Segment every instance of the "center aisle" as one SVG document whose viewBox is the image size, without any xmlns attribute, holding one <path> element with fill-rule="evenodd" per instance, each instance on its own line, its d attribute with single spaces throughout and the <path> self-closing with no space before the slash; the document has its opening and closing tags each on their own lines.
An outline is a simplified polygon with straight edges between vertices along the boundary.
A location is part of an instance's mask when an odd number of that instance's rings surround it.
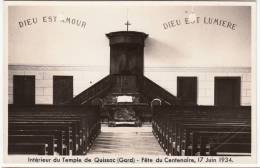
<svg viewBox="0 0 260 168">
<path fill-rule="evenodd" d="M 163 151 L 155 138 L 152 133 L 152 129 L 151 126 L 137 127 L 110 127 L 104 126 L 101 130 L 101 134 L 98 136 L 90 150 L 88 154 L 88 155 L 97 154 L 130 154 L 151 155 L 165 155 L 164 151 Z"/>
</svg>

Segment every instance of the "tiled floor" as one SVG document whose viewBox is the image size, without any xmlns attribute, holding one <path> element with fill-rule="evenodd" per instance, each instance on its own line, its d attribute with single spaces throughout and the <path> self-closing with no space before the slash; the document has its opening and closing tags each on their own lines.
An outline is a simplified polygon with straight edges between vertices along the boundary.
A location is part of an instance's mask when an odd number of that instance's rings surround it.
<svg viewBox="0 0 260 168">
<path fill-rule="evenodd" d="M 108 127 L 104 126 L 101 130 L 102 132 L 97 138 L 94 144 L 90 150 L 88 154 L 135 154 L 140 155 L 144 154 L 151 155 L 165 155 L 164 151 L 162 150 L 157 141 L 153 135 L 151 126 L 137 127 Z"/>
</svg>

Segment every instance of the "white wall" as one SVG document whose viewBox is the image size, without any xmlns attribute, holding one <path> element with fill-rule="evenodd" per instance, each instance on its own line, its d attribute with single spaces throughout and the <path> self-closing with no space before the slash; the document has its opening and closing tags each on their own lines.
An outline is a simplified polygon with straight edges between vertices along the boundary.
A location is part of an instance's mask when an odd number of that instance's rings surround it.
<svg viewBox="0 0 260 168">
<path fill-rule="evenodd" d="M 187 68 L 183 67 L 173 68 L 150 68 L 146 67 L 145 70 L 145 76 L 146 76 L 174 95 L 177 95 L 177 76 L 196 76 L 198 79 L 198 105 L 214 105 L 214 77 L 219 76 L 235 76 L 241 77 L 241 105 L 251 105 L 251 68 Z M 53 75 L 69 75 L 73 76 L 74 91 L 73 95 L 75 96 L 95 83 L 100 80 L 108 74 L 108 69 L 104 67 L 97 68 L 89 67 L 61 66 L 33 66 L 9 65 L 9 104 L 13 104 L 13 75 L 36 75 L 36 104 L 53 104 Z"/>
<path fill-rule="evenodd" d="M 142 5 L 136 5 L 132 2 L 121 4 L 118 2 L 114 2 L 115 5 L 100 5 L 104 3 L 94 3 L 99 5 L 95 5 L 89 2 L 90 5 L 82 5 L 65 6 L 10 6 L 8 9 L 8 52 L 9 74 L 9 103 L 13 103 L 12 90 L 12 75 L 17 74 L 32 74 L 36 75 L 36 103 L 52 104 L 52 75 L 73 75 L 74 79 L 74 96 L 76 95 L 108 74 L 109 70 L 109 41 L 104 34 L 114 31 L 121 31 L 126 29 L 124 24 L 126 20 L 126 10 L 128 7 L 129 12 L 128 16 L 131 23 L 130 30 L 141 31 L 150 35 L 147 39 L 144 53 L 145 75 L 176 96 L 176 83 L 177 76 L 198 76 L 198 103 L 202 105 L 213 105 L 214 101 L 214 76 L 240 76 L 242 80 L 241 93 L 241 99 L 242 105 L 251 105 L 251 8 L 247 6 L 193 6 L 196 16 L 201 17 L 212 17 L 229 21 L 237 25 L 235 30 L 216 25 L 198 24 L 181 25 L 170 29 L 164 29 L 163 24 L 172 20 L 179 19 L 183 20 L 191 12 L 192 6 L 162 5 L 148 5 L 148 2 L 142 2 Z M 45 16 L 60 16 L 76 18 L 86 22 L 86 29 L 74 25 L 57 22 L 55 23 L 43 23 L 40 19 Z M 38 23 L 33 25 L 20 28 L 18 22 L 31 18 L 38 18 Z"/>
<path fill-rule="evenodd" d="M 214 105 L 214 78 L 217 77 L 233 77 L 231 76 L 237 77 L 241 77 L 241 105 L 251 105 L 251 68 L 236 68 L 232 67 L 226 68 L 228 67 L 216 68 L 200 68 L 192 67 L 194 68 L 180 67 L 175 68 L 147 68 L 145 75 L 152 80 L 174 95 L 177 95 L 177 76 L 193 76 L 197 77 L 198 84 L 197 101 L 199 105 Z"/>
<path fill-rule="evenodd" d="M 191 12 L 191 6 L 182 6 L 162 5 L 160 6 L 150 5 L 142 5 L 116 5 L 112 6 L 104 5 L 96 5 L 86 6 L 82 5 L 66 6 L 10 6 L 8 11 L 9 23 L 8 33 L 9 41 L 8 57 L 10 64 L 18 64 L 71 65 L 94 66 L 109 66 L 109 49 L 108 40 L 104 34 L 114 31 L 126 30 L 124 23 L 126 20 L 126 8 L 129 8 L 129 19 L 132 24 L 130 30 L 142 31 L 150 35 L 146 42 L 145 53 L 145 67 L 209 67 L 224 66 L 247 67 L 251 66 L 251 30 L 251 11 L 250 7 L 236 6 L 193 6 L 197 17 L 214 17 L 232 22 L 237 25 L 235 30 L 228 29 L 217 25 L 196 24 L 188 25 L 183 25 L 170 29 L 165 30 L 162 24 L 175 19 L 183 19 L 189 15 L 185 11 Z M 85 29 L 73 25 L 61 23 L 43 23 L 39 20 L 45 16 L 62 16 L 76 18 L 87 22 Z M 18 23 L 25 19 L 37 17 L 39 23 L 29 26 L 20 28 Z"/>
</svg>

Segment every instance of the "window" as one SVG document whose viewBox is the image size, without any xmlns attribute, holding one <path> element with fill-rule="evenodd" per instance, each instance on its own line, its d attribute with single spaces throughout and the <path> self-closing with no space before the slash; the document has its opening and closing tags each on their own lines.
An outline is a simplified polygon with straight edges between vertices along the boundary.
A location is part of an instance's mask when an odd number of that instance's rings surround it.
<svg viewBox="0 0 260 168">
<path fill-rule="evenodd" d="M 56 104 L 62 104 L 69 100 L 73 98 L 73 76 L 53 76 L 53 103 Z"/>
<path fill-rule="evenodd" d="M 197 77 L 177 77 L 177 97 L 181 100 L 182 104 L 189 105 L 196 105 L 197 103 Z"/>
<path fill-rule="evenodd" d="M 14 104 L 17 105 L 31 105 L 35 104 L 35 76 L 26 76 L 14 75 L 13 80 L 13 88 Z"/>
<path fill-rule="evenodd" d="M 241 78 L 239 77 L 215 77 L 215 87 L 214 92 L 215 90 L 214 97 L 214 102 L 216 106 L 240 106 L 240 96 Z"/>
</svg>

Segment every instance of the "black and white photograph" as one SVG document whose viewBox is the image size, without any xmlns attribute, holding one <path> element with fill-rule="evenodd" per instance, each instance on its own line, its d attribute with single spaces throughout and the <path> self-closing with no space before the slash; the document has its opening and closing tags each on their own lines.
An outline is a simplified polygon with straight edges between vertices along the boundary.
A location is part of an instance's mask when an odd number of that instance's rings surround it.
<svg viewBox="0 0 260 168">
<path fill-rule="evenodd" d="M 61 4 L 52 2 L 6 3 L 6 36 L 7 88 L 5 135 L 5 157 L 8 163 L 16 157 L 27 157 L 22 162 L 35 164 L 55 161 L 50 158 L 60 158 L 56 162 L 62 163 L 73 162 L 99 164 L 124 164 L 128 165 L 143 164 L 164 164 L 170 166 L 179 163 L 194 165 L 198 163 L 209 164 L 224 164 L 255 163 L 256 155 L 256 105 L 255 94 L 256 90 L 255 75 L 255 2 L 214 3 L 192 2 L 178 3 L 173 1 L 105 2 L 70 2 Z"/>
</svg>

